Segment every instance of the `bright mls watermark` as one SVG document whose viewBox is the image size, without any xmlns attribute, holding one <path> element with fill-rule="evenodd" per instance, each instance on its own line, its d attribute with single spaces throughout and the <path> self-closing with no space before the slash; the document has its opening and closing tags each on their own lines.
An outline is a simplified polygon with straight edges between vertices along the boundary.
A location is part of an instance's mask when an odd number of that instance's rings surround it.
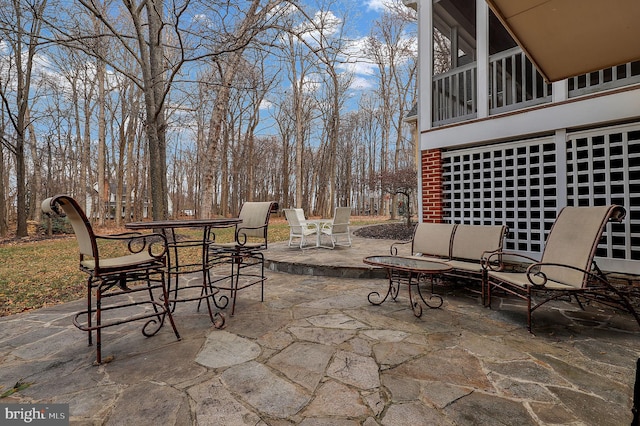
<svg viewBox="0 0 640 426">
<path fill-rule="evenodd" d="M 0 404 L 0 425 L 23 425 L 25 424 L 43 426 L 69 426 L 69 404 Z"/>
</svg>

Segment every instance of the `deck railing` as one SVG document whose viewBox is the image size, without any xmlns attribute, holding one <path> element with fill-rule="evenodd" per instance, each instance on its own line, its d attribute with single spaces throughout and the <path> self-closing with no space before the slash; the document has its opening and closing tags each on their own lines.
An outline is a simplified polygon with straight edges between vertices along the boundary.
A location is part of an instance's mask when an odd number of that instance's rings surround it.
<svg viewBox="0 0 640 426">
<path fill-rule="evenodd" d="M 433 77 L 433 102 L 432 106 L 434 124 L 440 125 L 475 118 L 477 109 L 476 106 L 476 87 L 477 81 L 476 64 L 472 63 L 452 70 L 442 74 Z"/>
<path fill-rule="evenodd" d="M 515 48 L 490 56 L 489 61 L 489 110 L 491 115 L 523 108 L 551 101 L 552 85 L 545 82 L 541 75 L 520 48 Z"/>
<path fill-rule="evenodd" d="M 552 85 L 546 82 L 520 48 L 516 47 L 489 57 L 488 90 L 489 115 L 493 115 L 525 108 L 552 101 Z M 477 118 L 477 64 L 474 62 L 435 76 L 432 81 L 432 121 L 434 127 Z M 586 74 L 568 79 L 568 97 L 575 97 L 632 84 L 640 83 L 640 60 L 622 65 Z"/>
<path fill-rule="evenodd" d="M 621 65 L 585 74 L 568 79 L 568 97 L 574 97 L 589 94 L 600 91 L 619 87 L 631 84 L 640 83 L 640 61 L 636 61 Z"/>
</svg>

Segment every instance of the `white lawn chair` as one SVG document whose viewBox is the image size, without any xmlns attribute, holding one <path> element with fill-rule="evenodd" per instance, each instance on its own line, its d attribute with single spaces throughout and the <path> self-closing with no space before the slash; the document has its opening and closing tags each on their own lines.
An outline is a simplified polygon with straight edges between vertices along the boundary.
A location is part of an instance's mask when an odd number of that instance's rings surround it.
<svg viewBox="0 0 640 426">
<path fill-rule="evenodd" d="M 285 215 L 289 226 L 290 232 L 289 247 L 291 247 L 294 239 L 299 238 L 300 242 L 299 247 L 302 249 L 317 246 L 317 238 L 318 228 L 316 224 L 308 224 L 305 218 L 303 209 L 284 209 Z M 305 241 L 310 237 L 315 235 L 312 245 L 305 245 Z"/>
<path fill-rule="evenodd" d="M 323 246 L 320 240 L 320 246 L 333 249 L 336 245 L 347 246 L 351 246 L 352 242 L 351 243 L 349 224 L 351 211 L 351 207 L 337 207 L 335 211 L 333 220 L 324 222 L 320 230 L 320 238 L 323 236 L 328 236 L 331 240 L 331 246 L 327 245 Z M 338 237 L 346 237 L 347 241 L 348 242 L 338 243 Z"/>
</svg>

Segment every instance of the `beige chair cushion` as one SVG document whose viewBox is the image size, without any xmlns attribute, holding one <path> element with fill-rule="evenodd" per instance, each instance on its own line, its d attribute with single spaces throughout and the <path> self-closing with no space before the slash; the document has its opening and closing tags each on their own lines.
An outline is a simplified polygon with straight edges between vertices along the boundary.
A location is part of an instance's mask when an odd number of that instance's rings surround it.
<svg viewBox="0 0 640 426">
<path fill-rule="evenodd" d="M 585 270 L 590 270 L 593 257 L 605 225 L 609 218 L 610 206 L 600 206 L 596 207 L 566 207 L 561 210 L 551 230 L 547 239 L 541 263 L 556 263 L 571 266 Z M 561 267 L 546 266 L 541 269 L 549 279 L 565 283 L 574 287 L 580 288 L 586 285 L 586 277 L 583 272 Z"/>
<path fill-rule="evenodd" d="M 265 230 L 264 228 L 254 229 L 243 229 L 246 228 L 254 228 L 263 227 L 268 224 L 269 215 L 272 203 L 270 202 L 245 202 L 238 217 L 243 221 L 238 227 L 240 234 L 244 234 L 248 237 L 264 238 Z"/>
<path fill-rule="evenodd" d="M 483 270 L 481 263 L 479 261 L 477 262 L 457 260 L 449 260 L 444 263 L 451 265 L 454 270 L 463 271 L 471 273 L 481 274 Z"/>
<path fill-rule="evenodd" d="M 101 257 L 99 265 L 101 270 L 118 269 L 124 269 L 136 266 L 140 266 L 158 262 L 159 260 L 149 255 L 145 250 L 144 252 L 137 253 L 125 256 L 103 259 Z M 81 263 L 82 266 L 90 270 L 95 269 L 95 260 L 83 260 Z"/>
<path fill-rule="evenodd" d="M 489 271 L 488 274 L 490 279 L 507 282 L 511 285 L 515 285 L 524 289 L 532 285 L 528 279 L 526 273 L 501 272 Z M 552 280 L 547 280 L 544 288 L 552 290 L 570 290 L 575 289 L 575 287 L 557 282 Z"/>
<path fill-rule="evenodd" d="M 414 234 L 412 250 L 413 254 L 421 253 L 426 256 L 432 256 L 450 259 L 450 244 L 456 224 L 434 223 L 418 223 Z"/>
<path fill-rule="evenodd" d="M 504 237 L 505 227 L 498 225 L 467 225 L 461 224 L 456 227 L 453 238 L 452 258 L 475 260 L 479 263 L 483 253 L 489 251 L 495 251 L 501 249 Z"/>
</svg>

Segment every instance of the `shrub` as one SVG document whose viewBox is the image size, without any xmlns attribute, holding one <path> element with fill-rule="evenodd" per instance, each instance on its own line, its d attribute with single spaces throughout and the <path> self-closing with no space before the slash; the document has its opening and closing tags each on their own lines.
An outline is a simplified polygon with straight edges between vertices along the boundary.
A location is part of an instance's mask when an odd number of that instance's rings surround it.
<svg viewBox="0 0 640 426">
<path fill-rule="evenodd" d="M 73 229 L 69 221 L 64 217 L 44 217 L 40 223 L 38 227 L 38 232 L 41 234 L 48 235 L 49 233 L 53 235 L 60 234 L 73 234 Z"/>
</svg>

